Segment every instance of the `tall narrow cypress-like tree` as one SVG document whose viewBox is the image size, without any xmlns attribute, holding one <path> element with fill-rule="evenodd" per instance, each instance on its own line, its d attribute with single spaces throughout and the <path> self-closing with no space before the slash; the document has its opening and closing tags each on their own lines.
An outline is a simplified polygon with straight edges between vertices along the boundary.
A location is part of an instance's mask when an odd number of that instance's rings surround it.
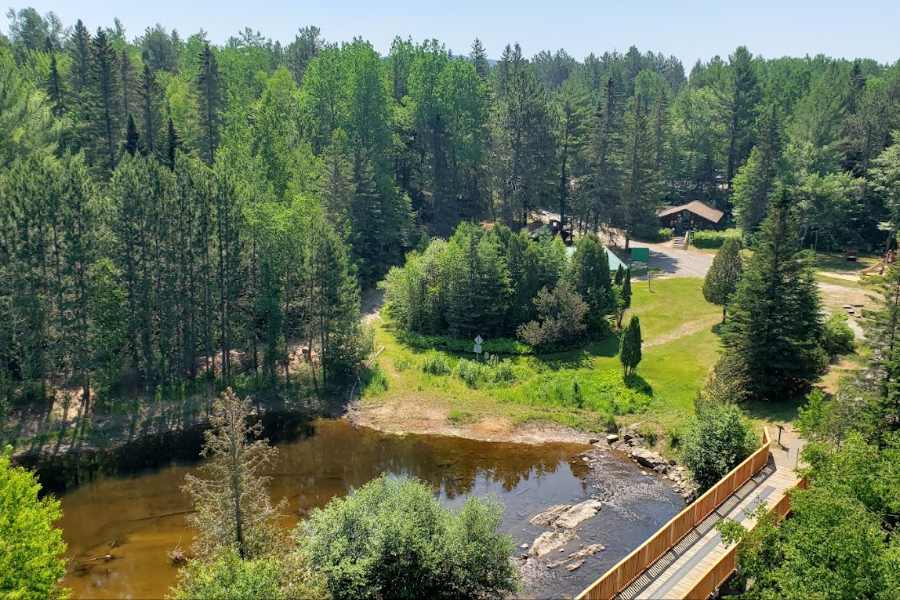
<svg viewBox="0 0 900 600">
<path fill-rule="evenodd" d="M 220 142 L 222 119 L 222 109 L 221 86 L 216 58 L 207 42 L 200 56 L 200 71 L 197 82 L 199 119 L 202 132 L 201 139 L 201 153 L 207 165 L 212 165 L 215 157 L 215 152 Z"/>
<path fill-rule="evenodd" d="M 759 232 L 754 254 L 748 261 L 743 278 L 737 288 L 732 304 L 732 319 L 725 327 L 723 337 L 725 352 L 722 360 L 737 360 L 743 364 L 747 391 L 752 398 L 774 401 L 788 399 L 812 383 L 821 375 L 827 359 L 819 345 L 822 329 L 819 292 L 811 265 L 799 255 L 796 223 L 790 211 L 790 197 L 785 191 L 770 203 L 769 213 Z"/>
<path fill-rule="evenodd" d="M 629 324 L 621 335 L 620 342 L 619 357 L 620 361 L 623 366 L 625 376 L 633 375 L 642 359 L 642 337 L 639 316 L 632 316 Z"/>
<path fill-rule="evenodd" d="M 127 119 L 126 132 L 123 150 L 133 156 L 136 152 L 144 150 L 141 142 L 141 138 L 138 132 L 133 116 L 129 113 Z"/>
<path fill-rule="evenodd" d="M 163 163 L 174 169 L 176 156 L 176 152 L 180 149 L 182 144 L 180 136 L 170 115 L 167 119 L 167 129 L 165 153 Z"/>
</svg>

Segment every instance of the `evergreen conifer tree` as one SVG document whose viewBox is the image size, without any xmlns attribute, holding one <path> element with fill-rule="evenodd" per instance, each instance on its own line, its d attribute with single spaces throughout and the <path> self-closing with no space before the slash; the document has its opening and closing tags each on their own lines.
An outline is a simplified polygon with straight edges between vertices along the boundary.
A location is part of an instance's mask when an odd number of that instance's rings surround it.
<svg viewBox="0 0 900 600">
<path fill-rule="evenodd" d="M 624 370 L 625 377 L 633 374 L 642 359 L 642 338 L 639 317 L 633 315 L 629 324 L 622 334 L 620 340 L 619 358 Z"/>
<path fill-rule="evenodd" d="M 200 71 L 197 82 L 199 119 L 202 132 L 201 141 L 201 154 L 208 166 L 213 164 L 216 149 L 220 143 L 222 120 L 222 108 L 221 85 L 217 62 L 209 44 L 206 43 L 200 57 Z"/>
<path fill-rule="evenodd" d="M 776 108 L 773 104 L 771 108 L 759 122 L 759 141 L 750 154 L 750 158 L 734 179 L 734 189 L 733 202 L 736 219 L 744 233 L 750 235 L 754 233 L 765 218 L 766 210 L 770 200 L 777 191 L 776 185 L 780 174 L 781 144 L 777 123 Z"/>
<path fill-rule="evenodd" d="M 129 112 L 127 119 L 126 133 L 123 150 L 133 156 L 134 156 L 136 152 L 141 152 L 143 155 L 143 146 L 142 141 L 137 129 L 133 116 Z"/>
<path fill-rule="evenodd" d="M 875 373 L 878 385 L 874 419 L 877 432 L 883 441 L 887 432 L 900 430 L 900 268 L 896 264 L 889 266 L 880 287 L 879 310 L 874 311 L 866 326 L 866 338 L 874 351 L 871 370 Z"/>
<path fill-rule="evenodd" d="M 474 62 L 477 74 L 483 81 L 487 81 L 489 73 L 489 65 L 485 49 L 480 39 L 476 38 L 472 45 L 470 57 Z"/>
<path fill-rule="evenodd" d="M 156 80 L 156 74 L 151 68 L 148 62 L 145 62 L 139 84 L 139 100 L 142 131 L 141 132 L 147 154 L 158 158 L 162 146 L 161 141 L 164 126 L 162 110 L 163 93 Z"/>
<path fill-rule="evenodd" d="M 740 361 L 744 364 L 747 390 L 750 397 L 772 401 L 788 399 L 815 381 L 821 374 L 827 360 L 819 344 L 822 329 L 819 293 L 811 266 L 798 252 L 797 226 L 790 210 L 790 198 L 785 191 L 770 204 L 769 213 L 759 232 L 754 254 L 747 263 L 744 275 L 732 300 L 732 319 L 725 327 L 723 338 L 725 356 L 721 359 Z"/>
<path fill-rule="evenodd" d="M 90 80 L 91 132 L 91 142 L 93 165 L 106 175 L 110 175 L 116 164 L 124 117 L 122 110 L 122 96 L 118 55 L 112 47 L 106 33 L 102 28 L 98 30 L 92 41 Z"/>
</svg>

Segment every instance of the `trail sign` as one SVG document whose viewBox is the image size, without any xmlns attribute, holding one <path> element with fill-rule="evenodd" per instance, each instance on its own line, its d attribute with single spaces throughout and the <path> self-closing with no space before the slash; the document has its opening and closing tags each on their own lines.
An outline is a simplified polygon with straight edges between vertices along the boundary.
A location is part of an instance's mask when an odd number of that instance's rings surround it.
<svg viewBox="0 0 900 600">
<path fill-rule="evenodd" d="M 631 247 L 631 258 L 632 262 L 640 262 L 649 263 L 649 248 L 639 248 Z"/>
<path fill-rule="evenodd" d="M 481 336 L 479 335 L 477 335 L 474 341 L 475 341 L 475 344 L 480 345 L 483 343 L 483 340 Z"/>
<path fill-rule="evenodd" d="M 475 343 L 473 352 L 477 354 L 481 354 L 482 352 L 482 346 L 483 340 L 481 336 L 477 335 L 474 341 Z"/>
</svg>

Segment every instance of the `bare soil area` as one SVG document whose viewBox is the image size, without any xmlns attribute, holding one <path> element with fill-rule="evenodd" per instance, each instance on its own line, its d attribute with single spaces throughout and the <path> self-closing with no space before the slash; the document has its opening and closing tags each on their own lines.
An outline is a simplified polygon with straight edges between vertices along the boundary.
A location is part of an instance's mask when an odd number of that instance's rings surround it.
<svg viewBox="0 0 900 600">
<path fill-rule="evenodd" d="M 352 424 L 398 434 L 435 434 L 487 441 L 500 441 L 537 444 L 548 442 L 563 442 L 586 443 L 593 439 L 590 434 L 557 424 L 547 422 L 516 425 L 510 419 L 503 417 L 486 417 L 470 423 L 454 423 L 447 417 L 447 411 L 421 402 L 414 395 L 400 401 L 374 406 L 367 406 L 355 403 L 349 407 L 345 416 Z"/>
</svg>

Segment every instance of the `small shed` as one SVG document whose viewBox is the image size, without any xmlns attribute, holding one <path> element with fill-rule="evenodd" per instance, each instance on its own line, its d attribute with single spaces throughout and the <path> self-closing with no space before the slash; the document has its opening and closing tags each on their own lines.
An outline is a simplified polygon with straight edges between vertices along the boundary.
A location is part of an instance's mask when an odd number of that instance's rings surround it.
<svg viewBox="0 0 900 600">
<path fill-rule="evenodd" d="M 675 228 L 676 233 L 698 229 L 713 229 L 718 227 L 724 216 L 723 212 L 698 201 L 693 201 L 687 204 L 666 208 L 657 213 L 663 227 Z"/>
</svg>

